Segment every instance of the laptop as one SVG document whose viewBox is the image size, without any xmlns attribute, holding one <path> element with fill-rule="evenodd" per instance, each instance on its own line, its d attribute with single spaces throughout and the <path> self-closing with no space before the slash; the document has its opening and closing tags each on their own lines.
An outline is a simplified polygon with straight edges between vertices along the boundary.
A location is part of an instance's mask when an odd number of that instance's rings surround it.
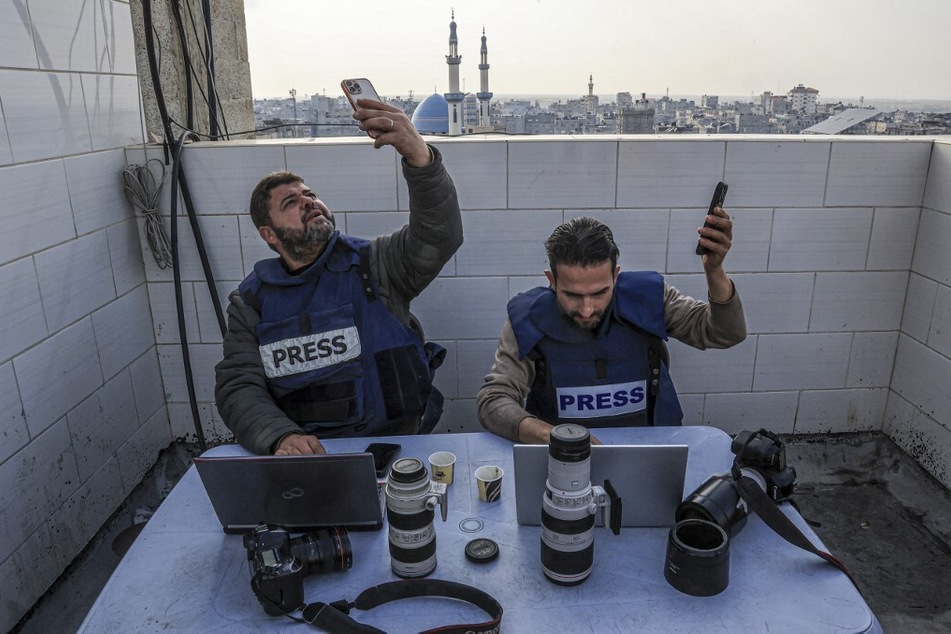
<svg viewBox="0 0 951 634">
<path fill-rule="evenodd" d="M 310 531 L 319 528 L 337 526 L 353 529 L 378 529 L 382 527 L 384 502 L 375 472 L 373 455 L 367 453 L 294 456 L 242 456 L 196 457 L 194 463 L 225 533 L 244 533 L 261 524 L 278 525 L 292 531 Z"/>
<path fill-rule="evenodd" d="M 603 485 L 605 479 L 610 480 L 622 502 L 622 527 L 671 527 L 675 522 L 675 511 L 683 499 L 688 447 L 684 445 L 591 445 L 591 485 Z M 532 445 L 514 444 L 513 449 L 517 520 L 520 525 L 540 526 L 542 497 L 546 489 L 549 449 L 547 445 Z M 601 511 L 595 513 L 596 525 L 601 525 Z"/>
</svg>

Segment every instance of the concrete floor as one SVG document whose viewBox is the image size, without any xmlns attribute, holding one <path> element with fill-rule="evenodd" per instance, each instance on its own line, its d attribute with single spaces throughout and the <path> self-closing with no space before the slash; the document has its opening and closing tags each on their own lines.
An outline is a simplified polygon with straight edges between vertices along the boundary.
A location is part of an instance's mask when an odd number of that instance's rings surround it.
<svg viewBox="0 0 951 634">
<path fill-rule="evenodd" d="M 798 488 L 794 498 L 829 550 L 847 565 L 886 633 L 951 631 L 951 512 L 951 493 L 922 469 L 894 443 L 882 434 L 860 434 L 785 437 L 788 464 L 796 467 Z M 188 466 L 195 449 L 175 444 L 163 453 L 155 467 L 95 539 L 12 631 L 34 633 L 75 631 L 120 559 L 120 554 L 137 533 L 137 526 L 160 502 Z"/>
</svg>

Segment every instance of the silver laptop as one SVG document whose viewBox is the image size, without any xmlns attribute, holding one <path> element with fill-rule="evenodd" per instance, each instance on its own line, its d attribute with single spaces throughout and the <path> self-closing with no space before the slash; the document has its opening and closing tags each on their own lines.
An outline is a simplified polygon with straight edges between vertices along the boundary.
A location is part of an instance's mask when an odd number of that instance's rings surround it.
<svg viewBox="0 0 951 634">
<path fill-rule="evenodd" d="M 687 445 L 592 445 L 591 463 L 591 484 L 603 486 L 605 479 L 610 480 L 622 501 L 622 527 L 669 527 L 675 523 L 675 512 L 683 497 L 688 449 Z M 540 525 L 542 497 L 546 489 L 548 462 L 548 446 L 514 444 L 513 449 L 517 520 L 520 525 Z M 596 514 L 596 524 L 601 525 L 601 512 Z"/>
<path fill-rule="evenodd" d="M 260 524 L 273 524 L 297 531 L 308 531 L 323 527 L 340 526 L 350 529 L 377 529 L 383 526 L 383 503 L 378 486 L 373 457 L 369 453 L 296 456 L 195 457 L 194 463 L 216 513 L 226 534 L 245 532 Z"/>
</svg>

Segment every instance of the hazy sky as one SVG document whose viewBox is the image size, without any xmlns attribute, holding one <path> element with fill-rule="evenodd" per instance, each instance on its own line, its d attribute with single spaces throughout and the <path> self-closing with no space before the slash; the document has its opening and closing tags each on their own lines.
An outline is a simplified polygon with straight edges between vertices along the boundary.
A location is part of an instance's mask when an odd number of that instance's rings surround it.
<svg viewBox="0 0 951 634">
<path fill-rule="evenodd" d="M 479 91 L 479 54 L 483 26 L 486 32 L 490 67 L 490 90 L 497 95 L 526 94 L 581 95 L 587 93 L 588 76 L 593 74 L 595 94 L 612 95 L 621 92 L 699 96 L 703 94 L 742 96 L 768 91 L 783 93 L 800 83 L 819 90 L 819 97 L 874 97 L 951 100 L 951 0 L 605 0 L 590 2 L 575 0 L 383 1 L 245 0 L 252 85 L 254 98 L 285 96 L 292 87 L 303 94 L 341 95 L 339 84 L 344 77 L 369 77 L 383 96 L 406 96 L 412 89 L 418 98 L 448 91 L 447 55 L 450 15 L 454 8 L 461 57 L 460 80 L 467 92 Z"/>
</svg>

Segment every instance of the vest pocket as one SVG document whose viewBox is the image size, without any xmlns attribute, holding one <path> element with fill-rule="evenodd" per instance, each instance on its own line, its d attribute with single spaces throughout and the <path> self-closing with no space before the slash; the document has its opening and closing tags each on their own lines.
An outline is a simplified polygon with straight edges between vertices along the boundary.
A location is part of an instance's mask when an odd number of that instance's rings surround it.
<svg viewBox="0 0 951 634">
<path fill-rule="evenodd" d="M 361 382 L 359 378 L 331 383 L 306 386 L 298 390 L 287 393 L 276 399 L 276 402 L 289 418 L 302 425 L 310 423 L 323 423 L 327 427 L 332 427 L 336 424 L 342 426 L 361 419 L 363 415 Z"/>
<path fill-rule="evenodd" d="M 418 346 L 407 345 L 376 352 L 374 358 L 381 386 L 383 402 L 388 421 L 398 421 L 422 416 L 431 387 L 429 366 L 421 359 Z"/>
</svg>

